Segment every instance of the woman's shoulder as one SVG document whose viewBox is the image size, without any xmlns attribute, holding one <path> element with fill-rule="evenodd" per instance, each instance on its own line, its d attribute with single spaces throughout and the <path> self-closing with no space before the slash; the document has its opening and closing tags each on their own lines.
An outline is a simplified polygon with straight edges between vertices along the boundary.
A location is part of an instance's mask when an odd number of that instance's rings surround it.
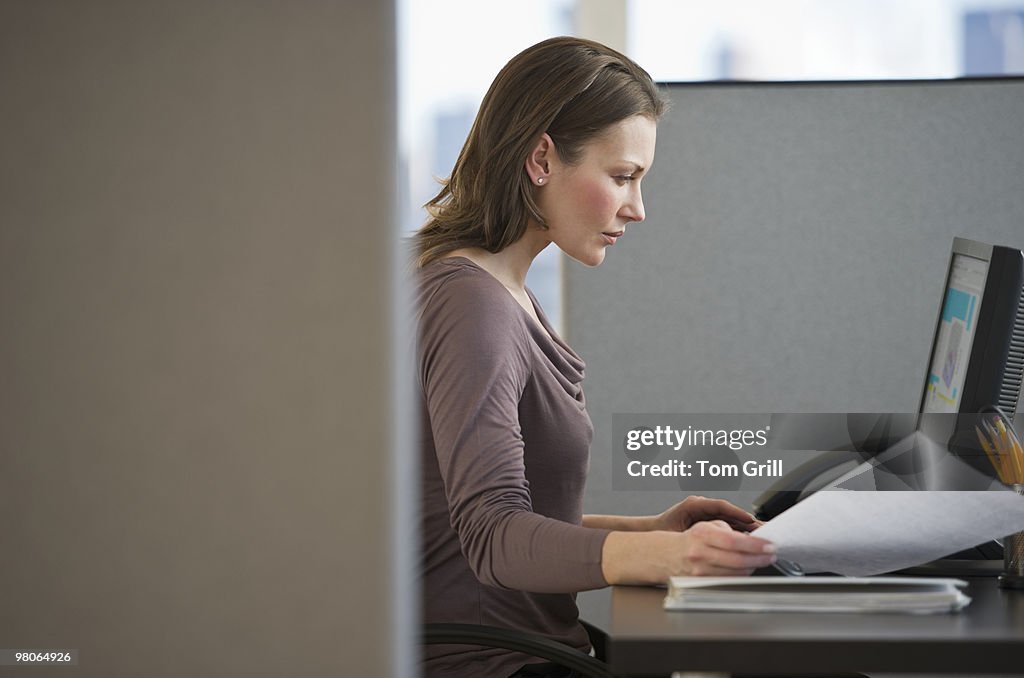
<svg viewBox="0 0 1024 678">
<path fill-rule="evenodd" d="M 440 259 L 430 263 L 420 269 L 418 302 L 421 309 L 425 310 L 439 304 L 464 306 L 469 313 L 475 309 L 497 312 L 504 310 L 514 311 L 517 304 L 508 291 L 488 272 L 468 258 L 455 256 Z"/>
<path fill-rule="evenodd" d="M 457 257 L 450 257 L 433 262 L 422 268 L 416 303 L 421 336 L 473 338 L 479 343 L 510 348 L 514 345 L 525 345 L 529 332 L 525 326 L 522 309 L 504 286 L 488 272 L 468 259 Z"/>
</svg>

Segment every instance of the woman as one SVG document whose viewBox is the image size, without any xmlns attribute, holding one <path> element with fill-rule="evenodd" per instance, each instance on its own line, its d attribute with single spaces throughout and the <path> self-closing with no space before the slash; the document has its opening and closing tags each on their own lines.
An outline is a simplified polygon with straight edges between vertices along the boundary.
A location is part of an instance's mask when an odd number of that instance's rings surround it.
<svg viewBox="0 0 1024 678">
<path fill-rule="evenodd" d="M 645 219 L 640 186 L 654 159 L 656 124 L 667 105 L 646 72 L 622 54 L 596 43 L 572 38 L 553 38 L 525 50 L 503 67 L 488 92 L 448 182 L 428 205 L 432 218 L 415 236 L 418 256 L 419 376 L 422 388 L 424 614 L 427 622 L 465 622 L 531 630 L 585 651 L 590 648 L 575 605 L 575 592 L 616 584 L 663 584 L 671 574 L 743 575 L 774 561 L 772 545 L 746 532 L 757 525 L 752 515 L 724 501 L 691 497 L 656 517 L 582 516 L 582 498 L 593 430 L 581 386 L 584 363 L 555 332 L 524 282 L 535 255 L 552 243 L 575 260 L 595 267 L 632 223 Z M 498 649 L 448 646 L 427 648 L 427 675 L 484 676 L 537 675 L 529 657 Z"/>
</svg>

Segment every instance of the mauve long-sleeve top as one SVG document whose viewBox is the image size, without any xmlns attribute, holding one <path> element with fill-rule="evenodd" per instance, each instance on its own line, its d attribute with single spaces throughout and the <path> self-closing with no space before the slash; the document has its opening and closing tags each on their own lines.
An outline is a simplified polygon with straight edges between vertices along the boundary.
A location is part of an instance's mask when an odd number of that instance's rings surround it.
<svg viewBox="0 0 1024 678">
<path fill-rule="evenodd" d="M 424 621 L 472 623 L 533 631 L 584 651 L 590 647 L 579 621 L 574 592 L 606 586 L 601 569 L 601 552 L 608 530 L 582 527 L 582 500 L 593 432 L 582 389 L 584 361 L 556 334 L 531 293 L 543 330 L 494 277 L 466 258 L 450 256 L 420 269 L 416 302 L 418 326 L 418 372 L 422 396 L 422 579 Z M 427 676 L 506 676 L 535 659 L 505 650 L 435 644 L 424 649 Z"/>
</svg>

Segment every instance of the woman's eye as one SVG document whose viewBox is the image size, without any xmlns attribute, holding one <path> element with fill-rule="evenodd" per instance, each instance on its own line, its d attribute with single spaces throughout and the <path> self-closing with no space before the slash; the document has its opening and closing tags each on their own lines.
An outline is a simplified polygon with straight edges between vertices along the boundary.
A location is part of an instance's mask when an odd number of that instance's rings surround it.
<svg viewBox="0 0 1024 678">
<path fill-rule="evenodd" d="M 616 182 L 621 185 L 634 180 L 634 177 L 629 175 L 620 175 L 615 177 Z"/>
</svg>

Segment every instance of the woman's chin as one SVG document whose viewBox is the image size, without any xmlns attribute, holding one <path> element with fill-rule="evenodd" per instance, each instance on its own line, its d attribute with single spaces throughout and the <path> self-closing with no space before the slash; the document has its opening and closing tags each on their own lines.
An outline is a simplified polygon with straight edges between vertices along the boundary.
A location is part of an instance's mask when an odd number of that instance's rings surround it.
<svg viewBox="0 0 1024 678">
<path fill-rule="evenodd" d="M 567 256 L 587 267 L 595 267 L 601 264 L 605 258 L 605 248 L 600 248 L 602 249 L 591 252 L 572 254 L 566 252 Z"/>
</svg>

